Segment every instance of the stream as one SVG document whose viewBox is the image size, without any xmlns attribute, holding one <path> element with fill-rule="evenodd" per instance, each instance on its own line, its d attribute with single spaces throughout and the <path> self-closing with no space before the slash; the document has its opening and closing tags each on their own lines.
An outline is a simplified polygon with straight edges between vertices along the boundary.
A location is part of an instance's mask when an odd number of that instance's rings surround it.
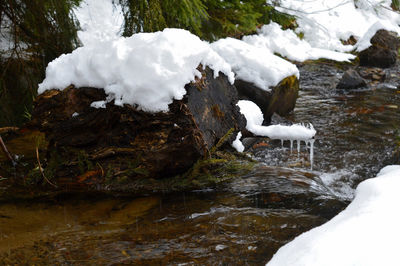
<svg viewBox="0 0 400 266">
<path fill-rule="evenodd" d="M 382 167 L 395 162 L 395 139 L 399 136 L 400 66 L 385 70 L 387 76 L 385 83 L 373 84 L 367 89 L 348 92 L 337 91 L 335 87 L 344 71 L 330 63 L 309 63 L 298 66 L 301 73 L 300 85 L 301 89 L 294 113 L 284 118 L 293 122 L 311 122 L 317 131 L 314 147 L 314 157 L 312 165 L 306 145 L 302 143 L 300 153 L 287 142 L 264 140 L 250 149 L 255 159 L 259 162 L 250 173 L 233 179 L 214 188 L 182 193 L 152 196 L 141 198 L 115 198 L 93 195 L 60 196 L 50 200 L 7 202 L 0 205 L 0 264 L 71 265 L 89 264 L 108 265 L 126 264 L 143 265 L 264 265 L 280 247 L 298 235 L 329 220 L 346 207 L 353 197 L 355 188 L 361 181 L 375 176 Z"/>
</svg>

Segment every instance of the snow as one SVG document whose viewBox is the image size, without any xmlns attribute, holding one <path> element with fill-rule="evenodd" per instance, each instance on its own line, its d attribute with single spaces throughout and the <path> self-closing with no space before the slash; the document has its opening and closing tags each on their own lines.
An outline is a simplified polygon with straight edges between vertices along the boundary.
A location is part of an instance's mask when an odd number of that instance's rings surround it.
<svg viewBox="0 0 400 266">
<path fill-rule="evenodd" d="M 326 49 L 341 52 L 347 52 L 353 50 L 354 46 L 341 44 L 341 40 L 348 40 L 352 35 L 359 38 L 363 37 L 372 25 L 378 22 L 400 33 L 400 15 L 390 9 L 391 0 L 362 0 L 352 1 L 344 0 L 340 1 L 324 0 L 313 1 L 305 0 L 281 0 L 278 10 L 294 15 L 299 26 L 295 32 L 304 34 L 304 40 L 308 42 L 312 47 Z"/>
<path fill-rule="evenodd" d="M 268 137 L 272 139 L 289 140 L 298 140 L 308 141 L 312 139 L 315 135 L 316 131 L 311 124 L 306 126 L 299 124 L 295 124 L 290 126 L 278 125 L 262 126 L 263 118 L 262 112 L 258 106 L 254 103 L 250 101 L 244 100 L 240 100 L 237 105 L 240 107 L 240 112 L 244 115 L 247 121 L 246 129 L 252 133 L 258 136 L 264 136 Z"/>
<path fill-rule="evenodd" d="M 293 30 L 288 29 L 286 30 L 282 30 L 280 25 L 272 22 L 271 24 L 265 25 L 259 30 L 257 35 L 244 36 L 243 41 L 247 43 L 263 49 L 268 50 L 273 53 L 277 53 L 291 60 L 301 62 L 308 60 L 314 60 L 322 58 L 338 61 L 349 61 L 355 58 L 355 56 L 351 54 L 337 52 L 325 49 L 317 48 L 312 47 L 309 43 L 304 40 L 299 39 Z"/>
<path fill-rule="evenodd" d="M 395 31 L 396 33 L 396 28 L 393 26 L 389 24 L 383 24 L 382 22 L 378 21 L 370 27 L 364 35 L 357 43 L 355 46 L 357 52 L 360 52 L 370 47 L 371 45 L 370 41 L 377 31 L 381 29 L 385 29 L 389 31 Z"/>
<path fill-rule="evenodd" d="M 237 135 L 235 140 L 233 141 L 232 146 L 239 152 L 243 152 L 245 148 L 241 141 L 240 140 L 242 136 L 242 134 L 240 131 Z"/>
<path fill-rule="evenodd" d="M 166 29 L 162 32 L 148 33 L 139 33 L 127 38 L 118 35 L 121 24 L 119 20 L 114 21 L 111 16 L 116 12 L 120 12 L 120 8 L 115 8 L 110 10 L 111 0 L 103 0 L 99 2 L 95 0 L 86 0 L 81 6 L 76 13 L 81 20 L 82 30 L 79 34 L 84 47 L 79 47 L 71 53 L 62 55 L 47 65 L 45 80 L 39 86 L 39 94 L 47 90 L 54 89 L 62 90 L 72 84 L 77 87 L 87 87 L 103 88 L 108 96 L 108 101 L 114 100 L 116 105 L 130 104 L 136 106 L 140 109 L 149 112 L 168 111 L 168 105 L 175 99 L 180 101 L 186 93 L 184 86 L 202 75 L 196 68 L 201 64 L 213 68 L 215 77 L 221 72 L 228 76 L 230 82 L 234 83 L 234 76 L 230 66 L 210 47 L 209 43 L 202 41 L 196 36 L 185 30 L 179 29 Z M 106 103 L 100 102 L 92 106 L 99 108 L 103 107 Z"/>
<path fill-rule="evenodd" d="M 357 186 L 355 199 L 347 208 L 325 224 L 300 235 L 291 242 L 280 248 L 267 265 L 272 266 L 277 265 L 281 266 L 290 265 L 304 266 L 323 265 L 327 266 L 346 265 L 360 265 L 364 266 L 383 265 L 389 266 L 399 265 L 400 257 L 398 250 L 398 241 L 400 237 L 400 212 L 396 205 L 400 200 L 398 189 L 400 185 L 400 165 L 392 165 L 382 169 L 376 178 L 365 180 Z"/>
<path fill-rule="evenodd" d="M 95 45 L 99 42 L 110 41 L 117 39 L 120 35 L 124 24 L 124 18 L 121 5 L 113 5 L 110 0 L 84 0 L 73 12 L 78 20 L 81 28 L 78 32 L 78 37 L 83 45 Z"/>
<path fill-rule="evenodd" d="M 271 86 L 275 86 L 285 78 L 294 75 L 299 77 L 299 71 L 295 65 L 273 54 L 267 49 L 257 47 L 240 40 L 231 38 L 224 38 L 226 39 L 221 39 L 211 44 L 211 47 L 230 64 L 238 79 L 249 82 L 264 90 L 269 90 Z"/>
</svg>

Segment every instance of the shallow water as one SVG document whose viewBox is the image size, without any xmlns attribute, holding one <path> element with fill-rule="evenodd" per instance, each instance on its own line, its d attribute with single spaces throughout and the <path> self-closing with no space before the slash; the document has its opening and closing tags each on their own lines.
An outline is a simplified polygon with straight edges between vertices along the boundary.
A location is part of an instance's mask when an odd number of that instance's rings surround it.
<svg viewBox="0 0 400 266">
<path fill-rule="evenodd" d="M 288 119 L 294 122 L 312 122 L 317 131 L 314 156 L 313 171 L 303 142 L 300 154 L 295 147 L 291 153 L 288 141 L 282 149 L 280 141 L 267 141 L 253 149 L 255 156 L 260 162 L 251 172 L 212 189 L 134 199 L 130 198 L 99 198 L 95 196 L 62 196 L 44 201 L 8 203 L 0 204 L 0 262 L 12 264 L 55 264 L 68 265 L 95 264 L 106 265 L 123 264 L 148 265 L 264 265 L 278 248 L 301 233 L 325 222 L 345 207 L 353 196 L 355 186 L 361 181 L 374 176 L 379 169 L 392 160 L 396 130 L 400 124 L 398 80 L 396 70 L 388 70 L 388 86 L 350 93 L 338 92 L 334 88 L 342 72 L 328 65 L 306 65 L 301 68 L 301 91 L 295 111 Z"/>
</svg>

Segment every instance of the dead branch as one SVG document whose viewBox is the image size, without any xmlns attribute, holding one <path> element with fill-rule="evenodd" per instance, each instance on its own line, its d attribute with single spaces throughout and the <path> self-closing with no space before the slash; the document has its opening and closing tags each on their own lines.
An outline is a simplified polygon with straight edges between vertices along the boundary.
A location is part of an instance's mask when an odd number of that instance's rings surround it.
<svg viewBox="0 0 400 266">
<path fill-rule="evenodd" d="M 48 183 L 54 187 L 57 188 L 57 186 L 48 180 L 43 171 L 43 169 L 40 162 L 39 156 L 38 145 L 36 148 L 36 155 L 39 168 L 39 172 L 40 171 L 42 176 L 46 181 Z"/>
<path fill-rule="evenodd" d="M 0 135 L 0 146 L 2 150 L 6 156 L 12 163 L 14 165 L 16 164 L 13 158 L 9 152 L 6 146 L 3 141 L 2 137 Z"/>
</svg>

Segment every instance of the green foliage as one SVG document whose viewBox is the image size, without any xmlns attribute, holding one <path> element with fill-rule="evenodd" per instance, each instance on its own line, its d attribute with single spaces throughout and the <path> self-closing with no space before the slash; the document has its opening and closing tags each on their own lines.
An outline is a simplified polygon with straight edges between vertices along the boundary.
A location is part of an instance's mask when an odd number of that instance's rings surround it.
<svg viewBox="0 0 400 266">
<path fill-rule="evenodd" d="M 124 35 L 128 36 L 138 32 L 152 32 L 161 30 L 167 27 L 184 28 L 190 30 L 194 33 L 201 35 L 201 30 L 200 29 L 202 21 L 208 17 L 206 11 L 206 9 L 201 0 L 119 0 L 124 9 L 125 23 Z"/>
<path fill-rule="evenodd" d="M 71 8 L 77 5 L 80 0 L 9 0 L 5 1 L 0 1 L 0 23 L 1 33 L 0 37 L 10 43 L 10 50 L 0 52 L 0 126 L 7 125 L 17 125 L 21 124 L 27 120 L 26 114 L 31 112 L 33 99 L 35 98 L 37 91 L 37 84 L 44 78 L 45 68 L 48 63 L 63 53 L 71 52 L 77 45 L 76 33 L 77 29 L 76 24 L 71 15 Z"/>
<path fill-rule="evenodd" d="M 282 25 L 286 28 L 291 26 L 294 20 L 294 18 L 286 14 L 281 13 L 275 10 L 274 6 L 267 4 L 265 0 L 251 0 L 247 1 L 233 0 L 219 1 L 221 0 L 204 0 L 209 16 L 208 20 L 203 21 L 202 33 L 202 37 L 206 39 L 213 40 L 223 37 L 229 36 L 236 37 L 240 37 L 246 34 L 250 34 L 255 32 L 257 28 L 272 21 L 276 22 Z"/>
<path fill-rule="evenodd" d="M 391 6 L 393 10 L 398 11 L 400 11 L 400 0 L 392 0 Z"/>
</svg>

